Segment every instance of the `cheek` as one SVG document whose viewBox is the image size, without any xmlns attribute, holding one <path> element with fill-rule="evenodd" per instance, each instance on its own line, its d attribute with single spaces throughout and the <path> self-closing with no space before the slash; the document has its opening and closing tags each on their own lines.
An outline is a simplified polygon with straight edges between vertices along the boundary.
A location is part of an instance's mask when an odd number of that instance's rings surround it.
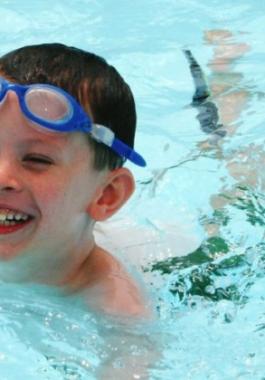
<svg viewBox="0 0 265 380">
<path fill-rule="evenodd" d="M 65 204 L 66 207 L 67 193 L 67 187 L 65 183 L 61 182 L 50 181 L 38 186 L 36 190 L 36 198 L 39 206 L 41 210 L 42 215 L 51 214 L 57 214 L 58 210 L 62 209 Z"/>
<path fill-rule="evenodd" d="M 95 181 L 89 179 L 84 175 L 82 176 L 75 173 L 69 173 L 64 179 L 61 174 L 61 179 L 47 182 L 46 180 L 42 185 L 37 187 L 37 199 L 43 216 L 57 217 L 61 220 L 70 216 L 74 217 L 75 212 L 76 213 L 84 212 L 93 194 Z"/>
<path fill-rule="evenodd" d="M 37 203 L 40 209 L 42 216 L 46 218 L 60 220 L 62 224 L 70 218 L 74 220 L 75 216 L 80 217 L 80 214 L 84 214 L 95 193 L 98 186 L 101 181 L 101 175 L 91 170 L 85 160 L 78 160 L 72 165 L 68 165 L 64 167 L 54 168 L 43 176 L 32 178 L 34 191 Z"/>
</svg>

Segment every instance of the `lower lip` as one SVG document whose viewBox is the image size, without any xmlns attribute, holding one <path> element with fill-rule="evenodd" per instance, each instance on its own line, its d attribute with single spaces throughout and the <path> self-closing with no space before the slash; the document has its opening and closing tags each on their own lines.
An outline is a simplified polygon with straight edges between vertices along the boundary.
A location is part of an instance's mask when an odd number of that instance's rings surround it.
<svg viewBox="0 0 265 380">
<path fill-rule="evenodd" d="M 16 224 L 12 226 L 5 226 L 0 224 L 0 235 L 3 234 L 7 234 L 15 232 L 23 228 L 30 223 L 32 219 L 30 219 L 27 221 L 22 223 Z"/>
</svg>

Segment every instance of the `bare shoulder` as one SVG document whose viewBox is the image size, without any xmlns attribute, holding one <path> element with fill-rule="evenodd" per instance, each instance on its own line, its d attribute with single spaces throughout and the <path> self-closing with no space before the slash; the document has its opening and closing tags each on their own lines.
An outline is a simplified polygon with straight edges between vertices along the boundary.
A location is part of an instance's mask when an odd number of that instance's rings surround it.
<svg viewBox="0 0 265 380">
<path fill-rule="evenodd" d="M 116 258 L 103 248 L 96 246 L 92 253 L 89 261 L 88 274 L 88 280 L 85 289 L 85 293 L 88 304 L 107 313 L 114 315 L 127 316 L 146 316 L 149 314 L 144 295 L 139 286 L 136 282 L 123 266 Z"/>
</svg>

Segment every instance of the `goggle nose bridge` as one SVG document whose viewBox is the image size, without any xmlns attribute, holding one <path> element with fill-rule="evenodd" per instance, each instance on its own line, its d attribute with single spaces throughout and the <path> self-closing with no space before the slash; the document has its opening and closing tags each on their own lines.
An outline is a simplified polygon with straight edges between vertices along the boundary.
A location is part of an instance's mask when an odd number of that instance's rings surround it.
<svg viewBox="0 0 265 380">
<path fill-rule="evenodd" d="M 4 82 L 4 83 L 1 84 L 0 89 L 0 101 L 2 102 L 5 98 L 6 97 L 8 92 L 11 91 L 15 92 L 18 98 L 18 100 L 21 107 L 22 105 L 21 101 L 22 102 L 24 103 L 24 95 L 27 90 L 27 88 L 25 88 L 22 86 L 16 84 Z"/>
</svg>

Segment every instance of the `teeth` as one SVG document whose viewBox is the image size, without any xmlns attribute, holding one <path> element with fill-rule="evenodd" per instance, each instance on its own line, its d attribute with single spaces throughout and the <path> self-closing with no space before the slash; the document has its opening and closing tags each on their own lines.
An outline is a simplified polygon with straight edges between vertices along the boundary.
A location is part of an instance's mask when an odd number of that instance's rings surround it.
<svg viewBox="0 0 265 380">
<path fill-rule="evenodd" d="M 18 220 L 16 221 L 23 219 L 23 215 L 21 214 L 18 214 L 14 215 L 15 220 Z M 27 216 L 24 215 L 24 217 L 28 218 L 27 217 Z"/>
<path fill-rule="evenodd" d="M 13 220 L 14 219 L 14 215 L 16 215 L 12 212 L 9 212 L 6 217 L 7 220 Z"/>
<path fill-rule="evenodd" d="M 14 225 L 16 221 L 25 221 L 29 219 L 29 217 L 28 215 L 17 212 L 17 213 L 13 211 L 7 210 L 2 210 L 4 209 L 0 210 L 0 223 L 6 225 Z"/>
<path fill-rule="evenodd" d="M 12 221 L 1 221 L 0 224 L 2 226 L 12 226 L 16 224 L 16 222 Z"/>
</svg>

